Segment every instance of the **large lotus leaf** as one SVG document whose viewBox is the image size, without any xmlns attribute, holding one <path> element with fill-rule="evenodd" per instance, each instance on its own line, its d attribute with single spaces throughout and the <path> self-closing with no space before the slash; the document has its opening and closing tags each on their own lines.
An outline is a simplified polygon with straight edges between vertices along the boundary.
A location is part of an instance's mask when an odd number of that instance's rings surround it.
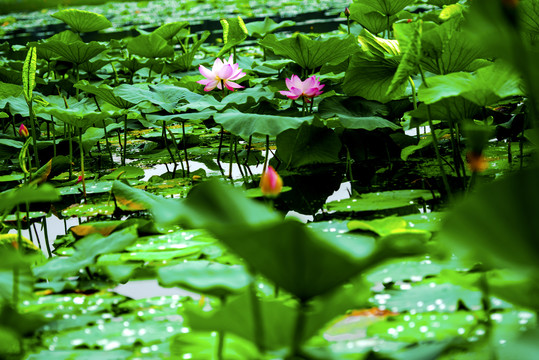
<svg viewBox="0 0 539 360">
<path fill-rule="evenodd" d="M 168 44 L 166 40 L 156 33 L 153 33 L 148 35 L 140 35 L 137 37 L 132 39 L 128 42 L 127 49 L 130 53 L 143 57 L 150 58 L 155 58 L 174 57 L 174 50 L 172 46 Z"/>
<path fill-rule="evenodd" d="M 460 96 L 482 107 L 492 105 L 502 99 L 512 96 L 523 95 L 520 85 L 520 77 L 508 66 L 503 64 L 495 63 L 495 64 L 481 68 L 474 73 L 461 72 L 427 78 L 429 87 L 424 86 L 424 84 L 420 87 L 418 99 L 427 104 L 431 104 L 445 98 Z"/>
<path fill-rule="evenodd" d="M 474 60 L 482 58 L 486 55 L 484 45 L 480 43 L 470 34 L 470 30 L 461 27 L 461 19 L 456 17 L 447 21 L 440 25 L 425 27 L 423 33 L 421 40 L 423 49 L 422 66 L 427 70 L 440 75 L 461 71 L 466 71 L 468 67 Z"/>
<path fill-rule="evenodd" d="M 223 28 L 223 37 L 224 45 L 217 55 L 218 58 L 234 47 L 240 44 L 247 38 L 248 32 L 245 24 L 243 20 L 240 16 L 235 17 L 237 18 L 221 19 L 220 21 Z"/>
<path fill-rule="evenodd" d="M 214 117 L 215 122 L 222 125 L 224 129 L 234 134 L 244 137 L 248 137 L 252 135 L 263 135 L 276 136 L 287 130 L 299 128 L 302 124 L 306 123 L 311 124 L 314 118 L 313 116 L 297 117 L 260 114 L 244 113 L 234 109 L 230 109 L 222 113 L 215 114 Z"/>
<path fill-rule="evenodd" d="M 243 228 L 221 227 L 212 229 L 217 238 L 223 242 L 246 261 L 252 267 L 280 287 L 288 291 L 298 298 L 304 300 L 308 300 L 316 296 L 326 293 L 347 281 L 358 273 L 361 268 L 358 261 L 343 244 L 334 242 L 322 234 L 315 232 L 296 221 L 284 221 L 265 226 Z M 362 256 L 371 255 L 367 253 Z"/>
<path fill-rule="evenodd" d="M 270 49 L 278 55 L 282 55 L 291 59 L 304 69 L 314 69 L 326 64 L 336 64 L 342 62 L 350 56 L 359 51 L 359 47 L 354 36 L 350 35 L 346 36 L 334 36 L 323 39 L 314 40 L 302 34 L 296 34 L 292 37 L 280 40 L 273 34 L 269 34 L 264 39 L 260 41 L 260 45 Z"/>
<path fill-rule="evenodd" d="M 479 106 L 468 100 L 462 97 L 452 97 L 443 99 L 431 105 L 421 104 L 417 107 L 419 108 L 408 113 L 413 117 L 410 125 L 413 127 L 419 126 L 428 120 L 429 113 L 427 107 L 430 106 L 431 116 L 432 120 L 450 121 L 451 120 L 455 122 L 460 122 L 466 119 L 473 119 L 476 114 L 482 109 Z"/>
<path fill-rule="evenodd" d="M 155 220 L 159 222 L 184 224 L 194 228 L 210 228 L 217 226 L 236 228 L 244 226 L 256 226 L 274 222 L 279 220 L 280 216 L 263 205 L 246 198 L 237 190 L 214 181 L 203 183 L 192 189 L 186 200 L 163 199 L 150 208 Z"/>
<path fill-rule="evenodd" d="M 185 21 L 177 21 L 179 22 L 174 22 L 165 24 L 161 26 L 152 32 L 160 36 L 164 39 L 168 41 L 172 39 L 176 34 L 184 28 L 189 25 L 189 23 Z"/>
<path fill-rule="evenodd" d="M 119 181 L 114 181 L 112 191 L 115 197 L 117 205 L 122 209 L 125 210 L 135 211 L 151 209 L 151 208 L 159 205 L 159 201 L 163 198 L 140 189 L 133 188 Z"/>
<path fill-rule="evenodd" d="M 158 269 L 158 278 L 161 285 L 167 287 L 178 286 L 199 293 L 220 297 L 226 297 L 240 292 L 246 288 L 252 281 L 251 277 L 244 267 L 239 265 L 227 265 L 201 260 L 189 261 L 170 266 L 163 266 Z"/>
<path fill-rule="evenodd" d="M 413 4 L 416 0 L 356 0 L 355 3 L 360 4 L 367 5 L 386 16 L 391 16 L 396 14 L 401 11 L 407 6 Z"/>
<path fill-rule="evenodd" d="M 365 100 L 360 98 L 346 97 L 338 97 L 335 96 L 322 100 L 319 106 L 319 115 L 324 118 L 338 116 L 340 126 L 349 129 L 362 129 L 370 131 L 379 128 L 384 128 L 399 129 L 401 127 L 380 116 L 387 115 L 388 111 L 385 106 L 377 102 Z"/>
<path fill-rule="evenodd" d="M 39 277 L 50 278 L 57 278 L 75 274 L 80 270 L 94 263 L 97 256 L 103 254 L 122 251 L 136 240 L 138 236 L 135 226 L 131 226 L 106 237 L 96 233 L 87 236 L 78 241 L 75 245 L 76 250 L 74 254 L 68 257 L 56 257 L 52 258 L 44 265 L 34 268 L 34 274 Z"/>
<path fill-rule="evenodd" d="M 246 27 L 250 35 L 257 38 L 262 38 L 271 33 L 279 29 L 286 27 L 294 26 L 296 23 L 293 21 L 287 20 L 277 23 L 267 16 L 263 21 L 256 21 L 247 23 Z"/>
<path fill-rule="evenodd" d="M 49 61 L 58 56 L 58 54 L 54 51 L 52 51 L 47 48 L 42 46 L 43 44 L 50 40 L 57 40 L 66 43 L 70 43 L 78 41 L 82 41 L 81 37 L 77 34 L 70 30 L 66 30 L 61 32 L 54 35 L 48 39 L 43 42 L 29 43 L 36 46 L 38 51 L 38 58 L 43 59 Z"/>
<path fill-rule="evenodd" d="M 326 208 L 331 211 L 346 212 L 356 212 L 373 211 L 398 208 L 408 206 L 416 201 L 420 199 L 425 200 L 432 200 L 434 197 L 432 192 L 428 190 L 422 190 L 412 189 L 410 190 L 398 190 L 382 192 L 361 194 L 357 197 L 346 199 L 333 201 L 326 204 Z"/>
<path fill-rule="evenodd" d="M 428 3 L 431 4 L 441 7 L 442 7 L 445 5 L 450 5 L 458 2 L 458 0 L 428 0 Z"/>
<path fill-rule="evenodd" d="M 102 30 L 111 27 L 112 23 L 104 16 L 96 13 L 77 9 L 65 9 L 50 15 L 64 22 L 77 32 L 82 33 L 92 32 Z"/>
<path fill-rule="evenodd" d="M 125 100 L 120 97 L 116 96 L 113 91 L 115 89 L 107 85 L 103 84 L 98 87 L 94 85 L 91 85 L 85 80 L 75 83 L 75 87 L 81 90 L 95 95 L 104 100 L 115 107 L 123 109 L 127 109 L 134 106 L 135 104 Z"/>
<path fill-rule="evenodd" d="M 362 52 L 356 54 L 352 57 L 344 80 L 343 89 L 346 94 L 354 96 L 360 96 L 369 100 L 373 100 L 385 103 L 403 96 L 406 89 L 406 84 L 403 84 L 399 87 L 390 95 L 387 94 L 387 90 L 391 84 L 398 68 L 400 60 L 400 57 L 377 57 L 367 53 Z"/>
<path fill-rule="evenodd" d="M 388 39 L 383 38 L 375 36 L 368 31 L 364 29 L 360 34 L 358 40 L 361 45 L 363 50 L 372 54 L 378 57 L 384 57 L 401 55 L 400 45 L 398 40 Z"/>
<path fill-rule="evenodd" d="M 523 28 L 527 31 L 535 35 L 539 34 L 539 23 L 537 19 L 539 18 L 539 2 L 536 0 L 525 0 L 520 3 L 518 7 L 519 19 Z"/>
<path fill-rule="evenodd" d="M 248 88 L 242 91 L 237 91 L 229 94 L 220 101 L 216 100 L 212 95 L 201 95 L 194 93 L 189 93 L 186 97 L 187 103 L 179 105 L 175 111 L 182 112 L 189 110 L 196 110 L 200 112 L 209 109 L 221 110 L 232 107 L 237 108 L 249 108 L 263 99 L 270 100 L 274 98 L 275 94 L 274 92 L 264 87 L 256 86 L 257 87 Z"/>
<path fill-rule="evenodd" d="M 219 331 L 226 331 L 238 335 L 256 344 L 255 329 L 256 323 L 252 314 L 252 298 L 247 294 L 243 294 L 227 302 L 225 306 L 214 312 L 208 313 L 191 305 L 187 310 L 187 316 L 191 327 L 196 330 Z M 311 303 L 305 319 L 305 326 L 301 341 L 306 341 L 317 333 L 330 320 L 352 308 L 364 306 L 368 295 L 355 287 L 347 287 L 322 297 Z M 294 325 L 297 314 L 295 309 L 291 305 L 279 300 L 265 299 L 259 302 L 261 313 L 264 338 L 263 344 L 266 349 L 276 350 L 290 347 L 293 336 Z"/>
<path fill-rule="evenodd" d="M 349 8 L 350 12 L 350 18 L 358 23 L 372 33 L 378 34 L 384 31 L 388 28 L 388 17 L 373 8 L 370 4 L 358 3 L 352 3 Z M 389 18 L 389 23 L 392 24 L 396 19 L 395 15 Z"/>
<path fill-rule="evenodd" d="M 129 102 L 137 104 L 144 101 L 148 101 L 161 107 L 168 112 L 173 112 L 176 106 L 181 99 L 186 99 L 187 101 L 194 100 L 194 93 L 184 88 L 163 84 L 152 85 L 148 86 L 148 89 L 133 85 L 123 84 L 113 90 L 113 94 Z"/>
<path fill-rule="evenodd" d="M 421 45 L 422 22 L 417 22 L 411 23 L 394 24 L 394 31 L 396 36 L 399 41 L 399 46 L 403 55 L 393 79 L 387 91 L 387 94 L 391 94 L 404 86 L 418 71 L 418 67 L 422 58 Z"/>
<path fill-rule="evenodd" d="M 57 189 L 49 184 L 44 184 L 38 187 L 29 185 L 8 190 L 0 193 L 0 211 L 4 212 L 9 211 L 19 205 L 29 203 L 43 202 L 48 203 L 60 200 L 60 195 Z"/>
<path fill-rule="evenodd" d="M 77 107 L 64 108 L 56 107 L 44 107 L 39 110 L 39 112 L 49 114 L 62 121 L 78 128 L 85 129 L 91 126 L 95 123 L 99 123 L 109 115 L 104 112 L 97 112 L 92 109 L 94 108 L 84 104 L 78 104 Z"/>
<path fill-rule="evenodd" d="M 331 129 L 312 126 L 306 124 L 297 129 L 290 129 L 278 135 L 276 140 L 277 146 L 277 157 L 283 161 L 286 168 L 297 168 L 308 165 L 315 164 L 325 164 L 339 162 L 338 156 L 342 145 L 336 133 Z"/>
<path fill-rule="evenodd" d="M 0 98 L 4 99 L 11 96 L 16 97 L 20 95 L 24 89 L 19 85 L 8 83 L 0 82 Z M 4 107 L 0 105 L 0 109 Z"/>
<path fill-rule="evenodd" d="M 29 115 L 28 104 L 27 104 L 22 91 L 22 86 L 20 87 L 21 91 L 17 97 L 11 96 L 4 98 L 0 98 L 0 108 L 4 108 L 8 103 L 9 107 L 9 111 L 12 115 L 16 114 L 20 115 L 24 117 L 28 117 Z"/>
<path fill-rule="evenodd" d="M 87 43 L 80 41 L 76 41 L 67 43 L 60 40 L 48 40 L 40 45 L 41 48 L 51 51 L 59 55 L 64 59 L 75 64 L 81 64 L 91 59 L 106 50 L 107 46 L 94 41 Z"/>
<path fill-rule="evenodd" d="M 462 252 L 470 250 L 475 258 L 493 266 L 511 268 L 524 273 L 532 271 L 536 276 L 539 272 L 537 260 L 539 253 L 539 229 L 537 220 L 539 215 L 539 189 L 537 185 L 539 180 L 539 171 L 535 169 L 524 170 L 484 186 L 457 206 L 448 214 L 440 235 L 446 244 Z"/>
</svg>

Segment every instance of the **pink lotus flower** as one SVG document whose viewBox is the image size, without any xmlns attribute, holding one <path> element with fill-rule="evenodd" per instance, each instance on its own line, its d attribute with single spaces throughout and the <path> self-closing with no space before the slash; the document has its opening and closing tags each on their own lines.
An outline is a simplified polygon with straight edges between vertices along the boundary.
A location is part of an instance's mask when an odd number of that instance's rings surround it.
<svg viewBox="0 0 539 360">
<path fill-rule="evenodd" d="M 226 88 L 232 91 L 236 88 L 244 88 L 244 87 L 232 81 L 240 79 L 246 75 L 239 67 L 238 63 L 233 64 L 233 56 L 231 55 L 229 59 L 223 61 L 219 58 L 216 59 L 214 63 L 211 71 L 200 64 L 199 71 L 206 79 L 196 81 L 200 84 L 205 85 L 204 91 L 210 91 L 217 87 L 218 89 L 223 90 L 223 84 Z"/>
<path fill-rule="evenodd" d="M 283 95 L 284 95 L 293 100 L 303 97 L 308 104 L 312 101 L 308 100 L 324 93 L 320 90 L 326 85 L 321 85 L 314 75 L 308 78 L 302 82 L 300 78 L 296 75 L 292 75 L 290 79 L 286 78 L 286 84 L 289 90 L 290 91 L 278 91 Z"/>
<path fill-rule="evenodd" d="M 282 191 L 283 183 L 282 179 L 272 166 L 268 166 L 268 167 L 261 177 L 259 186 L 264 196 L 270 197 L 274 197 L 278 195 Z"/>
<path fill-rule="evenodd" d="M 21 124 L 19 128 L 19 135 L 23 137 L 27 137 L 29 136 L 29 132 L 27 128 L 24 124 Z"/>
</svg>

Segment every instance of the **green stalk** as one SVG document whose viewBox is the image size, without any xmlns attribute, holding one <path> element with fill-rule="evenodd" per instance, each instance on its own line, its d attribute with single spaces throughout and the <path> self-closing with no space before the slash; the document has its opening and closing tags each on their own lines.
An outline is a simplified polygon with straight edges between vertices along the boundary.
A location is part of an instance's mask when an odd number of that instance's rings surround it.
<svg viewBox="0 0 539 360">
<path fill-rule="evenodd" d="M 417 99 L 416 88 L 415 84 L 411 76 L 409 76 L 408 79 L 412 89 L 412 94 L 414 111 L 415 110 L 419 107 L 418 106 Z M 420 128 L 418 125 L 416 128 L 416 133 L 417 139 L 419 142 L 420 138 Z"/>
<path fill-rule="evenodd" d="M 220 161 L 221 155 L 221 148 L 223 143 L 224 135 L 224 130 L 221 124 L 220 140 L 218 148 L 217 161 L 217 163 L 222 173 L 224 174 Z"/>
<path fill-rule="evenodd" d="M 231 136 L 229 146 L 229 158 L 230 156 L 229 163 L 229 178 L 231 179 L 233 178 L 232 173 L 233 157 L 232 152 L 233 154 L 233 144 L 235 141 L 235 135 L 231 134 Z"/>
<path fill-rule="evenodd" d="M 19 268 L 17 264 L 13 268 L 13 306 L 16 311 L 18 307 L 19 297 Z M 22 254 L 23 248 L 22 235 L 22 231 L 20 215 L 20 207 L 21 206 L 17 205 L 16 210 L 17 231 L 17 235 L 18 251 Z"/>
<path fill-rule="evenodd" d="M 50 246 L 48 234 L 48 230 L 46 218 L 45 216 L 43 219 L 43 226 L 45 239 L 47 251 L 49 258 L 52 257 L 52 252 Z"/>
<path fill-rule="evenodd" d="M 83 195 L 84 203 L 88 202 L 87 201 L 86 189 L 85 180 L 84 156 L 84 152 L 82 140 L 82 128 L 79 128 L 79 146 L 80 152 L 81 172 L 82 179 Z"/>
<path fill-rule="evenodd" d="M 251 303 L 254 326 L 254 334 L 255 344 L 261 353 L 265 353 L 265 342 L 264 340 L 265 336 L 264 332 L 262 315 L 259 301 L 258 297 L 256 293 L 256 282 L 253 281 L 249 286 L 249 294 L 251 299 Z"/>
<path fill-rule="evenodd" d="M 33 101 L 31 98 L 29 102 L 28 101 L 29 114 L 31 122 L 31 131 L 33 140 L 33 144 L 35 163 L 37 170 L 40 166 L 39 161 L 37 143 L 37 138 L 36 123 L 34 114 L 33 109 Z"/>
<path fill-rule="evenodd" d="M 452 199 L 452 194 L 447 177 L 444 170 L 440 153 L 438 146 L 439 144 L 435 131 L 432 120 L 431 108 L 430 105 L 427 105 L 427 116 L 431 134 L 433 141 L 433 145 L 435 152 L 437 160 L 438 166 L 442 175 L 442 179 L 447 193 L 449 198 Z M 419 65 L 420 73 L 424 84 L 428 89 L 428 85 L 422 67 Z"/>
<path fill-rule="evenodd" d="M 169 147 L 168 145 L 167 138 L 167 130 L 166 123 L 164 120 L 162 123 L 162 134 L 164 141 L 165 148 L 166 148 L 174 164 L 173 178 L 175 176 L 175 172 L 177 167 L 177 164 L 172 152 Z"/>
<path fill-rule="evenodd" d="M 296 356 L 300 356 L 301 350 L 302 341 L 305 328 L 306 313 L 305 312 L 307 305 L 305 301 L 300 300 L 298 303 L 296 320 L 295 327 L 290 355 L 292 358 Z"/>
<path fill-rule="evenodd" d="M 167 128 L 167 130 L 170 136 L 175 149 L 178 156 L 179 161 L 182 169 L 182 176 L 185 177 L 186 175 L 185 170 L 181 157 L 181 153 L 178 147 L 177 142 L 173 133 L 170 129 Z"/>
<path fill-rule="evenodd" d="M 190 176 L 190 171 L 189 166 L 187 149 L 186 138 L 185 125 L 185 121 L 183 121 L 181 122 L 182 126 L 182 141 L 184 153 L 185 161 L 186 159 L 187 176 Z"/>
<path fill-rule="evenodd" d="M 268 166 L 269 156 L 270 142 L 269 135 L 266 135 L 266 152 L 264 164 L 263 168 L 263 172 L 265 172 L 266 171 Z"/>
<path fill-rule="evenodd" d="M 127 141 L 127 114 L 125 115 L 124 130 L 124 143 L 123 152 L 122 165 L 125 166 L 126 164 L 126 159 Z"/>
<path fill-rule="evenodd" d="M 222 360 L 224 359 L 223 355 L 223 351 L 224 349 L 226 332 L 224 330 L 220 330 L 218 333 L 218 337 L 217 354 L 216 353 L 217 360 Z M 226 297 L 222 296 L 221 298 L 220 296 L 221 305 L 223 308 L 226 304 Z"/>
<path fill-rule="evenodd" d="M 51 120 L 53 131 L 52 131 L 53 149 L 53 157 L 56 157 L 57 155 L 56 140 L 55 129 L 55 125 L 53 116 L 51 114 Z"/>
<path fill-rule="evenodd" d="M 73 170 L 73 163 L 72 165 L 73 157 L 73 149 L 71 125 L 67 124 L 69 139 L 69 179 L 71 179 Z"/>
</svg>

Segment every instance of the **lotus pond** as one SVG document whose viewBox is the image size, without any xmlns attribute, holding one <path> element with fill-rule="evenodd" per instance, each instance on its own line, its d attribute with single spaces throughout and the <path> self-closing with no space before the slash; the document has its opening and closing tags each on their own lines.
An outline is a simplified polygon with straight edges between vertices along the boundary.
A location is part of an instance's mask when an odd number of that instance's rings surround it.
<svg viewBox="0 0 539 360">
<path fill-rule="evenodd" d="M 2 15 L 0 54 L 0 359 L 536 359 L 539 351 L 537 315 L 539 308 L 539 173 L 536 156 L 539 142 L 538 0 L 379 0 L 287 2 L 234 0 L 218 2 L 157 0 L 136 3 L 126 2 Z"/>
</svg>

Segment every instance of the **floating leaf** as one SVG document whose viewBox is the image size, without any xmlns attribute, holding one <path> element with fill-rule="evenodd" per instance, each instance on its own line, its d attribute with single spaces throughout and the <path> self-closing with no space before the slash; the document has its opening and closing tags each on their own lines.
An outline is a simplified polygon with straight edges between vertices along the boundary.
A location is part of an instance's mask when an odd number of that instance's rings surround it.
<svg viewBox="0 0 539 360">
<path fill-rule="evenodd" d="M 200 260 L 196 261 L 185 262 L 171 266 L 165 266 L 158 269 L 158 277 L 160 284 L 167 287 L 178 286 L 199 293 L 220 297 L 226 297 L 244 290 L 252 281 L 252 279 L 243 266 L 235 265 L 225 265 L 207 261 Z"/>
<path fill-rule="evenodd" d="M 425 201 L 432 200 L 434 197 L 432 192 L 428 190 L 420 190 L 412 189 L 410 190 L 398 190 L 382 192 L 361 194 L 357 197 L 330 202 L 326 204 L 327 209 L 331 211 L 346 212 L 354 212 L 373 211 L 389 209 L 394 209 L 409 206 L 416 203 L 419 200 Z"/>
</svg>

